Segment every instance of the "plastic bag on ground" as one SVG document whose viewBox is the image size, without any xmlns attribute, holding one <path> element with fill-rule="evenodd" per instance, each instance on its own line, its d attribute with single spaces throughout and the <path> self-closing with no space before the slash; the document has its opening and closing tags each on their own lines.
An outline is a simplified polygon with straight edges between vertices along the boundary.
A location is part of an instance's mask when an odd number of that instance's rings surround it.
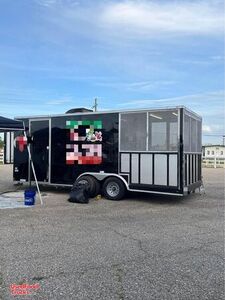
<svg viewBox="0 0 225 300">
<path fill-rule="evenodd" d="M 74 203 L 80 203 L 85 204 L 89 203 L 89 195 L 86 186 L 82 184 L 76 183 L 75 183 L 70 193 L 68 201 Z"/>
</svg>

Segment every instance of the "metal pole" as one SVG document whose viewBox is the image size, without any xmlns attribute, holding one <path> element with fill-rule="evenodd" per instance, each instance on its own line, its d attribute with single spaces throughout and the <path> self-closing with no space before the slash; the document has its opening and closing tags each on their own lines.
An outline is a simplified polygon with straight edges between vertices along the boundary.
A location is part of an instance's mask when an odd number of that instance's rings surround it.
<svg viewBox="0 0 225 300">
<path fill-rule="evenodd" d="M 31 155 L 30 148 L 30 144 L 27 144 L 27 145 L 29 160 L 31 164 L 32 169 L 35 181 L 39 196 L 41 204 L 42 206 L 43 204 L 42 197 L 40 191 L 37 179 L 35 170 Z M 24 129 L 24 135 L 26 139 L 27 139 L 27 137 L 25 125 L 23 121 Z"/>
</svg>

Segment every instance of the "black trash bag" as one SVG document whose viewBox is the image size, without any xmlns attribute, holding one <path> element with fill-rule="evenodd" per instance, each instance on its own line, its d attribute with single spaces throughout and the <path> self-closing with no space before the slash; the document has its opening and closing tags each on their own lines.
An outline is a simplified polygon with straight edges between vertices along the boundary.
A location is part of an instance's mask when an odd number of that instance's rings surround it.
<svg viewBox="0 0 225 300">
<path fill-rule="evenodd" d="M 74 203 L 80 203 L 85 204 L 89 203 L 89 195 L 87 187 L 83 184 L 75 183 L 73 186 L 73 188 L 71 190 L 68 201 Z"/>
</svg>

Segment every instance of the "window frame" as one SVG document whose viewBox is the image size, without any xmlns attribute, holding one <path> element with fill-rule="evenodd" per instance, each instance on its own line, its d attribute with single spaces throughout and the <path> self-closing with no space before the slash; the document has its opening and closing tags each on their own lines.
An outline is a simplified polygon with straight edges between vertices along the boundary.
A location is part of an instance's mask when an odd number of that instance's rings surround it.
<svg viewBox="0 0 225 300">
<path fill-rule="evenodd" d="M 162 153 L 166 152 L 171 153 L 178 153 L 180 150 L 180 138 L 179 140 L 180 134 L 180 116 L 181 112 L 179 108 L 173 108 L 169 109 L 161 109 L 153 110 L 139 111 L 123 112 L 119 113 L 119 137 L 118 135 L 119 141 L 119 152 L 125 153 L 127 152 L 140 153 Z M 122 134 L 121 127 L 122 123 L 121 121 L 122 115 L 132 114 L 134 113 L 145 113 L 146 115 L 146 142 L 146 146 L 145 150 L 130 150 L 132 149 L 127 150 L 123 150 L 121 147 L 122 143 L 121 142 L 121 132 Z M 177 114 L 177 122 L 170 122 L 166 121 L 166 134 L 167 146 L 167 150 L 149 150 L 149 146 L 151 142 L 150 127 L 149 125 L 150 121 L 150 114 L 152 113 L 153 114 L 158 112 L 173 112 Z M 169 123 L 176 123 L 177 125 L 177 141 L 176 150 L 168 150 L 172 145 L 170 143 L 170 127 Z"/>
</svg>

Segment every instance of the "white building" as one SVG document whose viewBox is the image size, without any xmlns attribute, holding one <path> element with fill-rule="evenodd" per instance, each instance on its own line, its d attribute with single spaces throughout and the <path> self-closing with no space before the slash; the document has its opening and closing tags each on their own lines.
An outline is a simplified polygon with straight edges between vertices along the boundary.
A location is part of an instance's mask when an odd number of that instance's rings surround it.
<svg viewBox="0 0 225 300">
<path fill-rule="evenodd" d="M 216 168 L 220 167 L 225 168 L 225 146 L 223 145 L 206 145 L 202 147 L 202 153 L 203 167 L 212 167 Z"/>
</svg>

